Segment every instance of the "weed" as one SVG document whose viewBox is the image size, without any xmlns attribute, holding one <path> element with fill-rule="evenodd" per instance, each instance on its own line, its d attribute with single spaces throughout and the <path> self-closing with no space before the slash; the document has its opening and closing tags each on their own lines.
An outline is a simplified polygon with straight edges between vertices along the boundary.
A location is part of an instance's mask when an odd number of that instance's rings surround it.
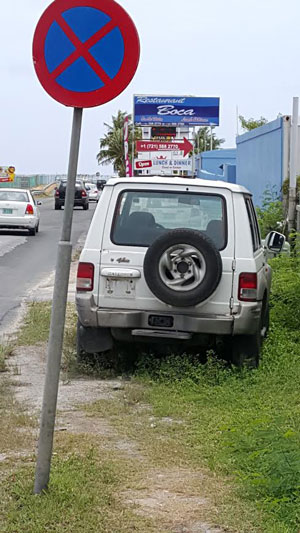
<svg viewBox="0 0 300 533">
<path fill-rule="evenodd" d="M 282 257 L 273 260 L 274 278 L 271 306 L 271 327 L 269 337 L 264 345 L 263 358 L 259 369 L 251 372 L 231 369 L 223 366 L 211 354 L 204 366 L 194 356 L 172 357 L 157 359 L 147 359 L 140 363 L 137 374 L 142 383 L 151 384 L 148 401 L 153 405 L 155 417 L 178 417 L 185 421 L 184 426 L 176 429 L 177 442 L 186 445 L 192 460 L 208 466 L 213 470 L 235 477 L 240 496 L 258 506 L 265 514 L 265 520 L 272 525 L 265 526 L 265 531 L 298 531 L 300 520 L 300 417 L 299 394 L 300 368 L 300 285 L 299 262 L 297 258 Z"/>
<path fill-rule="evenodd" d="M 39 342 L 44 342 L 48 339 L 49 333 L 51 310 L 51 302 L 34 302 L 29 305 L 27 315 L 26 313 L 24 324 L 21 328 L 18 335 L 18 343 L 20 346 L 27 345 L 33 345 Z"/>
<path fill-rule="evenodd" d="M 4 342 L 6 343 L 0 344 L 0 372 L 5 372 L 8 370 L 7 361 L 7 360 L 12 354 L 13 356 L 14 344 L 10 342 Z"/>
<path fill-rule="evenodd" d="M 53 533 L 82 533 L 87 532 L 94 533 L 110 533 L 114 531 L 121 533 L 128 533 L 133 530 L 139 533 L 149 533 L 154 532 L 150 522 L 138 517 L 122 506 L 118 498 L 114 495 L 121 481 L 121 472 L 125 471 L 111 459 L 100 457 L 94 447 L 81 445 L 81 452 L 63 452 L 62 448 L 59 455 L 54 456 L 53 461 L 49 491 L 39 496 L 33 495 L 32 487 L 33 473 L 32 467 L 24 467 L 12 474 L 2 486 L 4 490 L 0 502 L 1 532 L 6 533 L 20 532 L 25 533 L 43 533 L 47 530 Z M 75 445 L 70 442 L 68 447 L 69 451 Z"/>
</svg>

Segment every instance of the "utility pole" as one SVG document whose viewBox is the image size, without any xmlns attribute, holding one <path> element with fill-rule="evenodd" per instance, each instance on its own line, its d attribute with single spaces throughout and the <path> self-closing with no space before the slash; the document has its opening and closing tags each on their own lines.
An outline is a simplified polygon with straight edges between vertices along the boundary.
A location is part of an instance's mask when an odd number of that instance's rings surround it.
<svg viewBox="0 0 300 533">
<path fill-rule="evenodd" d="M 296 221 L 295 223 L 296 215 L 296 206 L 297 200 L 296 196 L 297 174 L 298 152 L 298 128 L 299 106 L 299 98 L 294 96 L 293 101 L 293 109 L 291 129 L 290 154 L 289 189 L 288 216 L 288 232 L 290 233 L 294 231 L 296 226 Z"/>
</svg>

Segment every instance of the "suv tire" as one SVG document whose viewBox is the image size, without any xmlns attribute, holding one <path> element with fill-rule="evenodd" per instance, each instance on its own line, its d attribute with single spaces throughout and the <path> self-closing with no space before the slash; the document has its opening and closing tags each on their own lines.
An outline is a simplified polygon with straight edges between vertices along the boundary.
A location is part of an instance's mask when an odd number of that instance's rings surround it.
<svg viewBox="0 0 300 533">
<path fill-rule="evenodd" d="M 36 228 L 36 227 L 29 229 L 29 235 L 31 236 L 35 236 L 37 231 Z"/>
<path fill-rule="evenodd" d="M 219 284 L 222 273 L 222 260 L 219 252 L 211 239 L 199 231 L 186 229 L 175 229 L 165 233 L 156 239 L 148 249 L 144 261 L 144 275 L 148 287 L 157 298 L 167 304 L 178 307 L 188 307 L 197 305 L 208 298 L 216 289 Z"/>
<path fill-rule="evenodd" d="M 76 344 L 77 360 L 78 363 L 83 361 L 89 357 L 89 355 L 105 352 L 111 350 L 113 347 L 113 340 L 109 328 L 93 327 L 89 327 L 87 328 L 81 324 L 81 323 L 78 319 L 77 326 Z"/>
<path fill-rule="evenodd" d="M 267 335 L 269 327 L 269 306 L 266 299 L 263 301 L 260 324 L 258 331 L 252 335 L 241 335 L 232 338 L 230 360 L 233 365 L 239 367 L 258 368 L 260 357 L 263 340 Z"/>
<path fill-rule="evenodd" d="M 240 368 L 244 367 L 249 368 L 257 368 L 259 363 L 262 340 L 261 339 L 260 331 L 253 335 L 241 335 L 233 337 L 231 345 L 231 353 L 230 360 L 233 365 Z"/>
</svg>

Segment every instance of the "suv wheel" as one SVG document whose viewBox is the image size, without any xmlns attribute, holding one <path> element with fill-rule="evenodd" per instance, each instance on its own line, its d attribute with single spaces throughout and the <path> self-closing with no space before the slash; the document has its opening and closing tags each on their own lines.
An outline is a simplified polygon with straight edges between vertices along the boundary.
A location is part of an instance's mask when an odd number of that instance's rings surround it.
<svg viewBox="0 0 300 533">
<path fill-rule="evenodd" d="M 36 227 L 29 229 L 29 235 L 34 236 L 35 236 L 37 231 L 36 228 Z"/>
<path fill-rule="evenodd" d="M 113 341 L 110 330 L 108 328 L 94 327 L 84 327 L 78 319 L 77 325 L 76 346 L 77 358 L 77 362 L 81 362 L 88 358 L 89 355 L 105 352 L 113 348 Z"/>
<path fill-rule="evenodd" d="M 55 204 L 55 210 L 60 210 L 61 209 L 61 205 L 59 204 Z"/>
<path fill-rule="evenodd" d="M 260 356 L 263 340 L 267 335 L 269 327 L 269 307 L 266 298 L 263 303 L 260 324 L 259 330 L 253 335 L 241 335 L 232 338 L 230 360 L 233 365 L 240 367 L 257 368 L 259 364 Z"/>
<path fill-rule="evenodd" d="M 259 331 L 255 335 L 241 335 L 233 337 L 231 345 L 231 351 L 230 360 L 233 365 L 240 367 L 257 368 L 259 363 L 260 354 L 261 348 L 261 336 Z"/>
<path fill-rule="evenodd" d="M 174 229 L 157 238 L 147 251 L 144 262 L 144 273 L 146 282 L 149 288 L 158 299 L 172 306 L 183 307 L 194 306 L 207 299 L 216 289 L 219 284 L 222 273 L 222 260 L 220 254 L 211 239 L 199 231 L 184 229 Z"/>
</svg>

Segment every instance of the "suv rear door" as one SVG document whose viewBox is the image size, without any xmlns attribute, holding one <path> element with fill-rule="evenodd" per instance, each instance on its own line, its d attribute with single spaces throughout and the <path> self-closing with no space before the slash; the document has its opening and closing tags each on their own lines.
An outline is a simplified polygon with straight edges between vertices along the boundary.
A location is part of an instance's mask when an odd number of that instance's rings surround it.
<svg viewBox="0 0 300 533">
<path fill-rule="evenodd" d="M 115 227 L 118 218 L 127 207 L 125 193 L 136 191 L 136 199 L 142 196 L 147 190 L 152 193 L 156 192 L 163 196 L 163 190 L 167 194 L 175 193 L 179 195 L 189 194 L 197 197 L 197 193 L 203 195 L 221 198 L 224 211 L 224 223 L 225 239 L 223 247 L 220 251 L 223 267 L 221 280 L 215 292 L 205 301 L 194 307 L 184 308 L 189 313 L 211 315 L 231 315 L 231 303 L 233 279 L 233 262 L 235 254 L 235 237 L 232 195 L 231 191 L 225 188 L 173 185 L 154 184 L 148 185 L 132 184 L 117 184 L 114 188 L 103 233 L 98 296 L 98 305 L 103 308 L 131 309 L 165 311 L 171 308 L 156 298 L 149 289 L 144 279 L 143 270 L 144 259 L 147 247 L 131 240 L 121 242 L 116 236 Z M 152 197 L 150 203 L 136 204 L 135 211 L 145 210 L 153 215 L 154 208 L 151 212 Z M 164 214 L 164 223 L 169 230 L 172 225 L 172 212 L 169 213 L 170 223 L 167 222 L 167 213 Z M 196 217 L 197 207 L 192 208 L 192 215 Z M 174 308 L 174 312 L 182 312 L 182 308 Z M 158 226 L 162 226 L 160 219 Z M 202 229 L 199 225 L 196 229 Z"/>
</svg>

